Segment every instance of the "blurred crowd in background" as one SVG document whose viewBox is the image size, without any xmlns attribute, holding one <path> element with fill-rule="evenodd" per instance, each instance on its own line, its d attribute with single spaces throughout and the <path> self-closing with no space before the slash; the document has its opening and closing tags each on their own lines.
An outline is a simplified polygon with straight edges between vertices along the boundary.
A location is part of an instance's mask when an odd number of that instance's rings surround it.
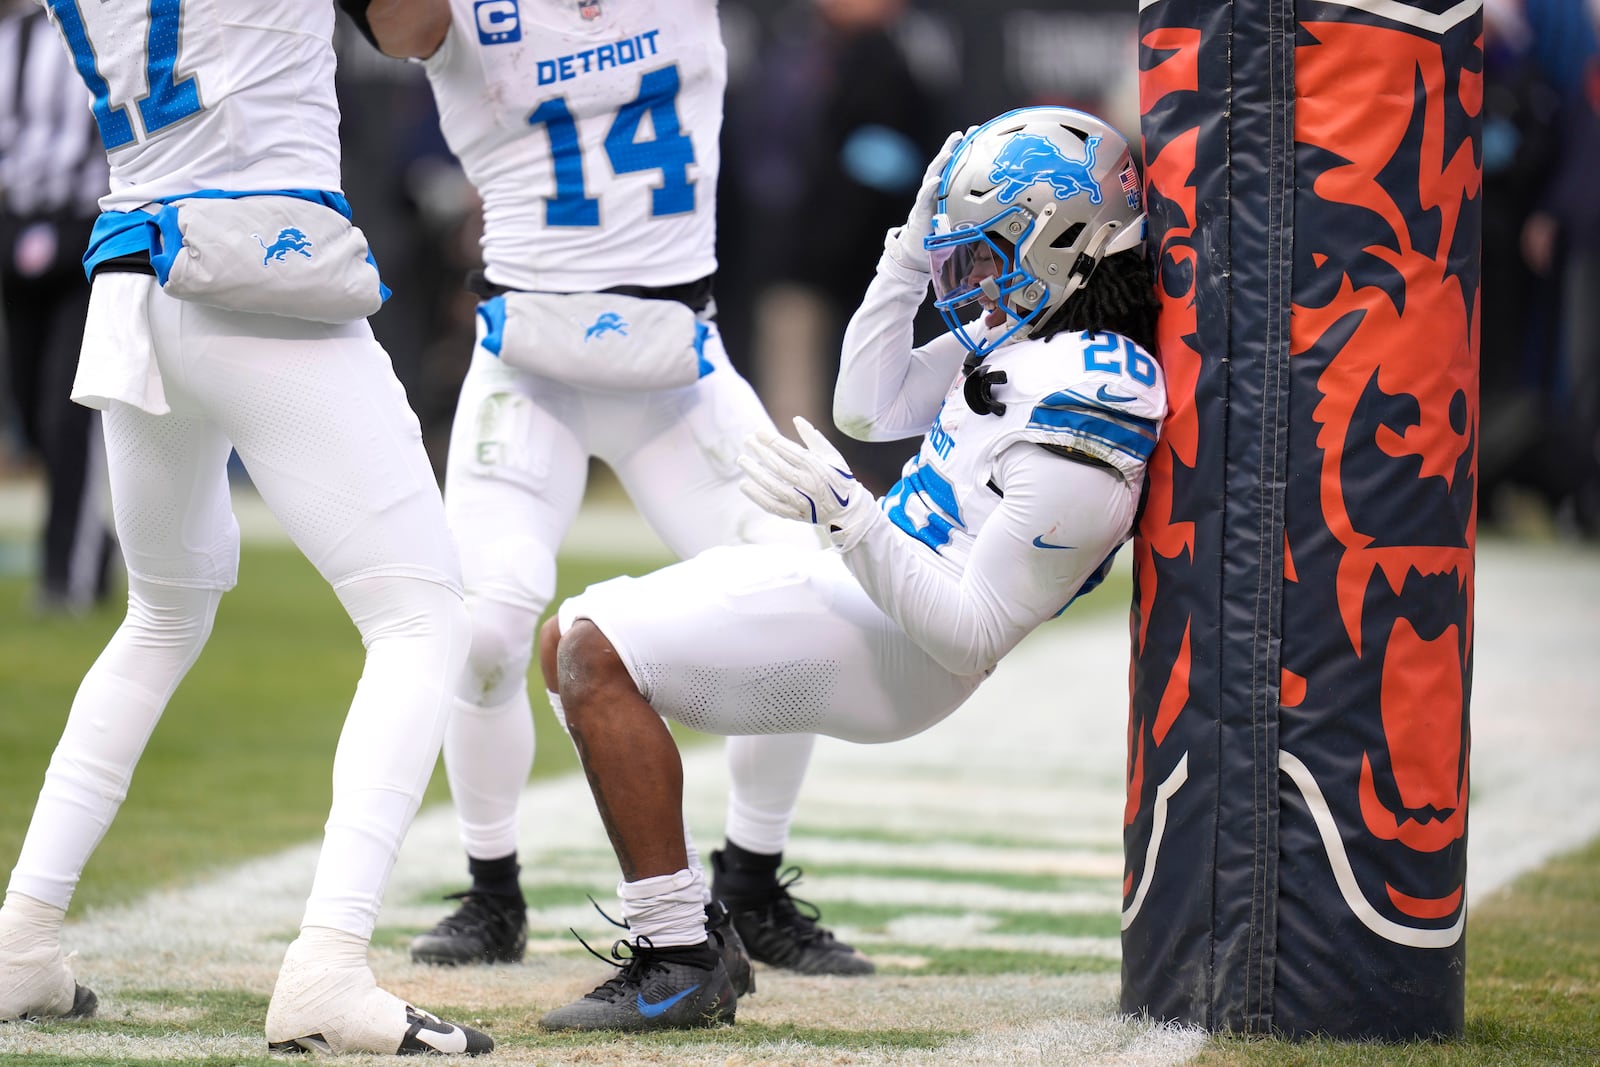
<svg viewBox="0 0 1600 1067">
<path fill-rule="evenodd" d="M 947 134 L 1017 106 L 1054 102 L 1102 113 L 1138 145 L 1137 6 L 1128 0 L 1043 0 L 996 5 L 979 0 L 722 0 L 730 67 L 720 184 L 718 315 L 730 353 L 783 427 L 798 413 L 826 427 L 844 323 L 873 273 L 885 230 L 903 221 L 926 162 Z M 1600 536 L 1600 200 L 1591 185 L 1600 168 L 1600 0 L 1489 0 L 1486 4 L 1480 504 L 1482 524 L 1525 525 L 1530 510 L 1562 536 Z M 77 265 L 105 178 L 103 157 L 75 70 L 30 0 L 0 0 L 0 288 L 7 326 L 0 473 L 38 470 L 51 488 L 40 556 L 41 606 L 81 607 L 103 596 L 112 549 L 95 458 L 98 442 L 91 413 L 66 401 L 87 292 Z M 475 195 L 445 146 L 421 67 L 378 55 L 341 16 L 337 40 L 346 192 L 395 297 L 371 321 L 420 417 L 431 455 L 440 468 L 458 387 L 472 349 L 475 298 L 461 287 L 466 271 L 478 265 L 479 213 Z M 881 492 L 916 444 L 862 446 L 835 436 L 864 482 Z M 931 316 L 920 327 L 930 338 L 941 326 Z"/>
<path fill-rule="evenodd" d="M 1600 201 L 1595 184 L 1600 172 L 1600 59 L 1597 54 L 1600 0 L 1486 0 L 1484 18 L 1483 234 L 1480 374 L 1479 525 L 1505 523 L 1516 500 L 1532 499 L 1549 512 L 1562 532 L 1592 539 L 1600 535 Z"/>
</svg>

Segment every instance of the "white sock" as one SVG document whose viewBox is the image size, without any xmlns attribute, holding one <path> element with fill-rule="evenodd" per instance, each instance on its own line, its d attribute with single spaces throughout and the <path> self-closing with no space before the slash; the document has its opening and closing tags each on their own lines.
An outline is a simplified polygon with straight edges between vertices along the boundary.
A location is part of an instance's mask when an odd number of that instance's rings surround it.
<svg viewBox="0 0 1600 1067">
<path fill-rule="evenodd" d="M 268 1009 L 265 1031 L 268 1043 L 295 1042 L 302 1048 L 342 1053 L 396 1054 L 419 1016 L 439 1025 L 422 1028 L 414 1039 L 443 1054 L 467 1052 L 469 1039 L 462 1028 L 447 1024 L 378 987 L 367 960 L 367 938 L 328 927 L 306 926 L 287 950 Z"/>
<path fill-rule="evenodd" d="M 444 762 L 463 846 L 469 856 L 500 858 L 518 851 L 519 799 L 530 775 L 537 746 L 527 685 L 515 686 L 507 697 L 490 706 L 454 697 L 443 741 Z"/>
<path fill-rule="evenodd" d="M 365 664 L 342 729 L 333 764 L 333 794 L 322 847 L 301 927 L 330 927 L 369 936 L 375 925 L 389 875 L 438 759 L 451 695 L 444 680 L 460 676 L 467 648 L 467 619 L 460 598 L 446 587 L 420 579 L 375 577 L 348 582 L 336 591 L 367 646 Z"/>
<path fill-rule="evenodd" d="M 170 697 L 205 645 L 222 592 L 215 590 L 168 586 L 129 576 L 128 614 L 82 680 L 48 769 L 9 883 L 9 889 L 63 909 L 69 905 L 80 875 L 118 811 L 143 750 Z"/>
<path fill-rule="evenodd" d="M 0 1022 L 26 1016 L 50 1017 L 68 1014 L 73 1006 L 76 983 L 62 953 L 58 937 L 66 914 L 64 910 L 12 890 L 6 894 L 4 906 L 0 910 Z"/>
<path fill-rule="evenodd" d="M 295 1039 L 321 1033 L 332 1051 L 396 1052 L 406 1029 L 404 1002 L 378 988 L 368 962 L 368 939 L 328 927 L 306 926 L 286 952 L 269 1007 L 265 1031 L 269 1042 Z"/>
<path fill-rule="evenodd" d="M 6 893 L 3 906 L 0 910 L 0 931 L 7 935 L 7 946 L 13 948 L 26 944 L 58 943 L 66 912 L 64 908 L 54 906 L 25 894 L 13 890 Z"/>
<path fill-rule="evenodd" d="M 656 876 L 633 882 L 620 882 L 618 888 L 623 917 L 636 944 L 647 941 L 651 947 L 660 948 L 697 945 L 706 940 L 704 905 L 707 898 L 703 876 L 688 868 L 670 875 Z"/>
<path fill-rule="evenodd" d="M 725 836 L 751 851 L 768 854 L 782 853 L 787 846 L 790 827 L 815 743 L 815 735 L 788 735 L 729 736 L 726 743 L 726 758 L 730 779 L 725 828 Z"/>
<path fill-rule="evenodd" d="M 702 904 L 709 904 L 711 900 L 711 893 L 709 881 L 705 876 L 703 864 L 688 823 L 687 815 L 684 819 L 684 836 L 688 870 L 699 882 L 704 894 Z"/>
</svg>

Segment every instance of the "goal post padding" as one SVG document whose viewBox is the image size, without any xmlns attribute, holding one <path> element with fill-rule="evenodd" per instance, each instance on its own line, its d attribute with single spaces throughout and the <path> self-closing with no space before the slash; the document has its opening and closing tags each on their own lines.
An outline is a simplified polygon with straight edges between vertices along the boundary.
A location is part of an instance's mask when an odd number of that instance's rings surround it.
<svg viewBox="0 0 1600 1067">
<path fill-rule="evenodd" d="M 1171 405 L 1136 536 L 1123 921 L 1122 1009 L 1222 1030 L 1398 1039 L 1463 1032 L 1466 833 L 1478 416 L 1477 373 L 1482 70 L 1481 11 L 1458 3 L 1159 0 L 1142 5 L 1139 48 L 1146 194 L 1163 308 L 1159 344 Z"/>
</svg>

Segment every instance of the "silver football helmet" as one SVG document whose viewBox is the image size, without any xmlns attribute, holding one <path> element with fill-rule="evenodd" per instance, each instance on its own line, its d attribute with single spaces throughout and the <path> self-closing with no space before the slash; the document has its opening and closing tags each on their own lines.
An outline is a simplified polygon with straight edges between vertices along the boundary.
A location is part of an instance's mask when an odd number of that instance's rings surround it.
<svg viewBox="0 0 1600 1067">
<path fill-rule="evenodd" d="M 936 305 L 950 330 L 980 359 L 1008 341 L 1029 336 L 1084 285 L 1102 257 L 1144 246 L 1145 222 L 1138 174 L 1125 139 L 1107 123 L 1082 111 L 1061 107 L 1029 107 L 1008 112 L 977 128 L 957 145 L 943 173 L 931 235 L 924 240 L 931 262 Z"/>
</svg>

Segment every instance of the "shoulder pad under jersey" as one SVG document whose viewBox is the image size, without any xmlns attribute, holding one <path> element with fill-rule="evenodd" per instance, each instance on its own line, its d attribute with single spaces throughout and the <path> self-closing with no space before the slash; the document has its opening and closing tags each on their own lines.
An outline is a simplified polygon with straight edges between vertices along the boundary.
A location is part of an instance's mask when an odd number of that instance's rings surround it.
<svg viewBox="0 0 1600 1067">
<path fill-rule="evenodd" d="M 992 396 L 1008 406 L 1004 416 L 1010 435 L 1088 457 L 1116 468 L 1130 481 L 1139 478 L 1152 451 L 1167 407 L 1163 372 L 1151 354 L 1121 334 L 1101 333 L 1059 333 L 1047 339 L 1021 341 L 993 353 L 985 366 L 1006 372 L 1006 382 L 992 388 Z"/>
</svg>

